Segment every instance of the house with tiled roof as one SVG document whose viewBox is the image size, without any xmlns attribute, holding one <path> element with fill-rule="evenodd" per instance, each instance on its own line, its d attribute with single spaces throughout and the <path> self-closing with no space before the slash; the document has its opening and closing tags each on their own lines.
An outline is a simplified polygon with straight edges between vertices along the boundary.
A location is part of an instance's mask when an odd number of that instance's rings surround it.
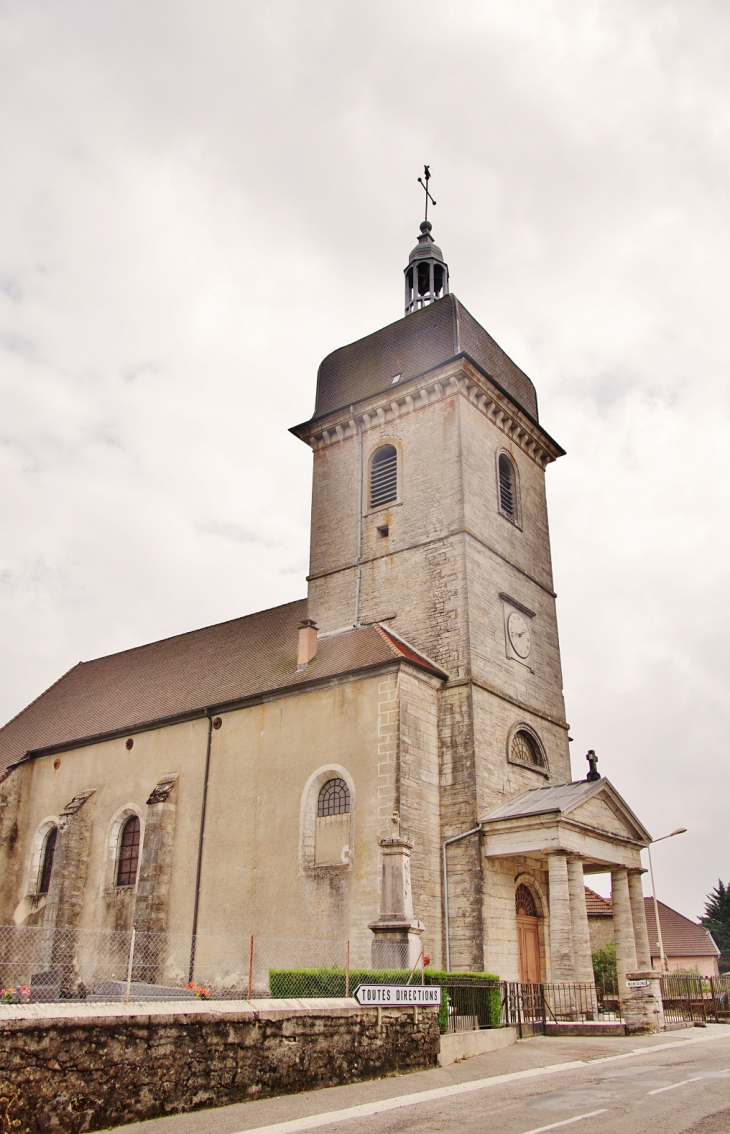
<svg viewBox="0 0 730 1134">
<path fill-rule="evenodd" d="M 657 900 L 663 948 L 669 971 L 699 971 L 703 976 L 719 976 L 718 960 L 720 953 L 709 931 L 699 924 L 690 920 L 662 902 Z M 592 950 L 614 940 L 613 915 L 613 905 L 611 899 L 604 898 L 586 886 L 586 903 Z M 644 912 L 648 933 L 652 967 L 658 971 L 662 970 L 661 955 L 653 898 L 646 896 L 644 900 Z"/>
<path fill-rule="evenodd" d="M 534 384 L 450 291 L 448 268 L 425 220 L 405 270 L 405 317 L 327 355 L 317 374 L 314 414 L 291 431 L 313 454 L 310 562 L 306 598 L 76 665 L 0 730 L 0 924 L 74 931 L 156 933 L 154 980 L 205 979 L 238 991 L 250 980 L 248 942 L 255 937 L 254 987 L 267 986 L 266 940 L 318 942 L 317 949 L 289 963 L 321 963 L 326 942 L 365 961 L 411 966 L 424 951 L 437 967 L 493 971 L 508 979 L 591 980 L 592 968 L 583 878 L 611 870 L 614 881 L 614 918 L 624 919 L 622 974 L 648 963 L 646 924 L 631 913 L 641 907 L 641 852 L 651 838 L 635 812 L 589 758 L 586 774 L 571 775 L 547 515 L 546 472 L 564 451 L 541 423 Z M 70 996 L 80 982 L 68 956 L 63 968 Z M 228 941 L 225 962 L 209 942 Z"/>
</svg>

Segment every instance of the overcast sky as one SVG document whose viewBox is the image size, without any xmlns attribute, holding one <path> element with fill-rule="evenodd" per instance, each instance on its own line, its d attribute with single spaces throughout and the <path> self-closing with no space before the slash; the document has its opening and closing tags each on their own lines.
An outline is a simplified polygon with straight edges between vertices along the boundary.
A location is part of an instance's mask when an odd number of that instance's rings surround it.
<svg viewBox="0 0 730 1134">
<path fill-rule="evenodd" d="M 542 422 L 569 454 L 547 470 L 552 541 L 574 777 L 583 777 L 587 748 L 656 838 L 682 825 L 690 832 L 655 848 L 658 896 L 695 918 L 718 877 L 730 882 L 728 719 L 728 363 L 730 9 L 725 1 L 543 0 L 368 0 L 114 0 L 61 3 L 3 0 L 0 4 L 0 383 L 0 626 L 0 717 L 7 719 L 76 662 L 301 597 L 306 589 L 311 453 L 286 430 L 312 414 L 317 363 L 329 351 L 401 317 L 404 267 L 422 216 L 418 173 L 431 162 L 435 235 L 449 262 L 453 291 L 537 385 Z"/>
</svg>

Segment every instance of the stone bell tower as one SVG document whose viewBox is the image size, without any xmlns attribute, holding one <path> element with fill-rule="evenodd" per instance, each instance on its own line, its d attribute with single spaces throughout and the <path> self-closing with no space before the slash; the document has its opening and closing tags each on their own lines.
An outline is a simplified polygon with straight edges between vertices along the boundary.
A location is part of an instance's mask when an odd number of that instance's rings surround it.
<svg viewBox="0 0 730 1134">
<path fill-rule="evenodd" d="M 444 840 L 460 832 L 491 807 L 524 788 L 569 780 L 570 775 L 545 490 L 545 468 L 564 452 L 540 424 L 534 385 L 449 290 L 448 267 L 425 221 L 406 268 L 406 317 L 328 355 L 319 367 L 314 416 L 292 431 L 313 448 L 314 460 L 308 614 L 323 632 L 379 621 L 444 667 L 451 678 L 440 694 L 441 821 Z M 463 894 L 451 904 L 464 913 L 457 915 L 451 952 L 466 965 L 479 966 L 482 910 L 478 877 L 482 867 L 476 842 L 453 848 L 455 867 L 460 860 Z"/>
</svg>

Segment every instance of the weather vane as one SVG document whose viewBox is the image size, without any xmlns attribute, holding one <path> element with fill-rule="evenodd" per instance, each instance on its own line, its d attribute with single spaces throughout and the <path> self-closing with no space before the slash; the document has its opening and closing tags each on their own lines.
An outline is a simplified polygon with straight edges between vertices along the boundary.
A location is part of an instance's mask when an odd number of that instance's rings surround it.
<svg viewBox="0 0 730 1134">
<path fill-rule="evenodd" d="M 429 166 L 424 164 L 424 178 L 418 177 L 418 181 L 425 191 L 425 215 L 424 219 L 428 221 L 428 205 L 429 199 L 435 207 L 436 203 L 429 190 L 428 185 L 431 176 Z"/>
</svg>

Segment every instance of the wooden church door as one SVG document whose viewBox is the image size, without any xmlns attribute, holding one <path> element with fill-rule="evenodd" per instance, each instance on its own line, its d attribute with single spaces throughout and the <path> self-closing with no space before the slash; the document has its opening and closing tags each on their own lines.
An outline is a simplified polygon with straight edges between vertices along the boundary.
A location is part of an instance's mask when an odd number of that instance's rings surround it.
<svg viewBox="0 0 730 1134">
<path fill-rule="evenodd" d="M 539 983 L 541 979 L 540 964 L 539 929 L 537 910 L 534 898 L 526 885 L 522 884 L 517 888 L 515 896 L 519 965 L 519 978 L 521 983 Z"/>
</svg>

